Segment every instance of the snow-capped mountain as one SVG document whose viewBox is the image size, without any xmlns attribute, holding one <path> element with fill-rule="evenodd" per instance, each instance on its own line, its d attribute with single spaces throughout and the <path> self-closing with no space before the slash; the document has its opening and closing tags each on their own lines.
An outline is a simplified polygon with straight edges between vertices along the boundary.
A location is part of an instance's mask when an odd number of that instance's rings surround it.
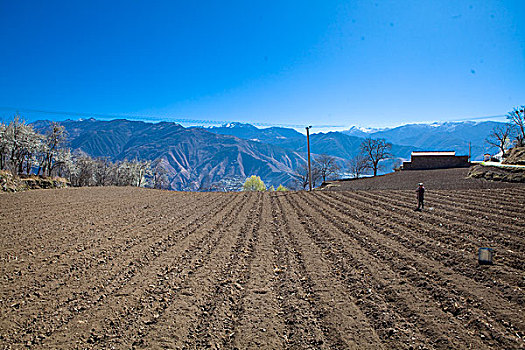
<svg viewBox="0 0 525 350">
<path fill-rule="evenodd" d="M 366 129 L 353 127 L 343 133 L 362 137 L 383 138 L 392 143 L 400 145 L 411 146 L 422 149 L 438 151 L 443 150 L 453 150 L 460 154 L 468 155 L 470 142 L 472 159 L 481 159 L 483 153 L 493 151 L 485 141 L 493 128 L 504 123 L 491 121 L 478 122 L 472 121 L 465 121 L 463 122 L 441 122 L 412 124 L 408 124 L 392 128 L 388 128 L 380 130 Z"/>
</svg>

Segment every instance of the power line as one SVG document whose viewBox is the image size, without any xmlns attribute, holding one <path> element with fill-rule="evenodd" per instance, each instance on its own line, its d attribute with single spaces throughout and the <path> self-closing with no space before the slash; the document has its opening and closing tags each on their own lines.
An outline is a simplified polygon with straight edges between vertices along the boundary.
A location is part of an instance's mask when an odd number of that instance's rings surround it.
<svg viewBox="0 0 525 350">
<path fill-rule="evenodd" d="M 24 108 L 19 108 L 0 106 L 0 110 L 13 111 L 19 113 L 36 113 L 54 115 L 58 115 L 82 117 L 95 117 L 103 119 L 129 119 L 153 121 L 167 121 L 179 123 L 215 125 L 233 123 L 236 121 L 199 120 L 199 119 L 182 118 L 162 117 L 147 116 L 145 115 L 138 116 L 128 115 L 115 115 L 94 113 L 78 112 L 55 111 Z M 295 124 L 273 123 L 254 122 L 250 125 L 259 126 L 266 126 L 268 127 L 275 126 L 297 128 L 302 128 L 307 125 Z M 345 127 L 341 125 L 313 125 L 314 128 L 326 128 Z"/>
</svg>

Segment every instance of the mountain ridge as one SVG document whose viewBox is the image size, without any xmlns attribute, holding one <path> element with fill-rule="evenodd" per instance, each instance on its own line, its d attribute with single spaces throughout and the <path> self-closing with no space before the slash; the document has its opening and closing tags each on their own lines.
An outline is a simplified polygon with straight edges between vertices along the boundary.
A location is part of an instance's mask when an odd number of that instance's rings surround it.
<svg viewBox="0 0 525 350">
<path fill-rule="evenodd" d="M 60 122 L 67 130 L 69 146 L 74 150 L 81 150 L 93 157 L 108 157 L 113 161 L 138 159 L 143 160 L 160 160 L 167 170 L 171 189 L 180 190 L 203 190 L 224 179 L 234 179 L 238 182 L 251 175 L 259 175 L 268 185 L 293 184 L 294 170 L 306 162 L 306 136 L 291 128 L 279 127 L 258 128 L 250 124 L 232 123 L 216 127 L 185 127 L 173 122 L 162 122 L 154 123 L 121 119 L 102 121 L 91 118 L 82 120 L 67 120 Z M 375 129 L 351 128 L 344 132 L 314 133 L 310 135 L 311 150 L 314 160 L 317 155 L 324 154 L 334 156 L 340 165 L 357 154 L 364 137 L 383 138 L 392 143 L 392 155 L 398 159 L 409 159 L 411 151 L 424 150 L 454 150 L 459 154 L 468 152 L 468 138 L 472 139 L 473 158 L 480 157 L 487 148 L 483 143 L 490 130 L 499 122 L 463 122 L 457 123 L 410 124 L 393 128 Z M 37 129 L 43 130 L 49 125 L 50 121 L 37 121 L 31 124 Z M 393 160 L 385 161 L 385 168 L 391 168 Z"/>
<path fill-rule="evenodd" d="M 274 145 L 242 139 L 234 136 L 216 134 L 201 128 L 185 128 L 178 124 L 170 122 L 150 123 L 122 119 L 107 121 L 87 120 L 78 121 L 68 120 L 59 123 L 65 127 L 68 136 L 68 145 L 74 150 L 80 150 L 93 157 L 108 157 L 114 161 L 138 159 L 143 160 L 161 160 L 167 171 L 171 190 L 196 190 L 203 189 L 225 178 L 242 179 L 256 173 L 269 185 L 277 186 L 281 184 L 290 185 L 293 180 L 294 169 L 305 162 L 305 158 L 296 152 Z M 45 131 L 51 121 L 38 121 L 31 124 L 38 130 Z"/>
</svg>

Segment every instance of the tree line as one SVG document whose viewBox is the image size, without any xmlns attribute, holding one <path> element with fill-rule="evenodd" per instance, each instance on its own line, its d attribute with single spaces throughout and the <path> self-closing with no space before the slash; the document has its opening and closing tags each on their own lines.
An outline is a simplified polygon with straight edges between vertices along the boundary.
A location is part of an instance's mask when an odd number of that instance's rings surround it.
<svg viewBox="0 0 525 350">
<path fill-rule="evenodd" d="M 166 170 L 160 159 L 153 162 L 136 160 L 112 161 L 107 157 L 92 157 L 77 149 L 74 153 L 67 146 L 67 134 L 64 127 L 57 122 L 51 122 L 45 133 L 38 133 L 31 124 L 28 124 L 18 115 L 6 123 L 0 121 L 0 170 L 9 171 L 14 175 L 23 176 L 35 175 L 45 177 L 58 176 L 66 179 L 74 187 L 89 186 L 144 186 L 162 189 L 169 188 L 169 181 Z M 369 171 L 373 171 L 376 176 L 381 161 L 391 156 L 389 152 L 391 145 L 384 140 L 365 139 L 361 146 L 361 154 L 346 162 L 346 167 L 355 177 L 359 177 Z M 323 154 L 313 160 L 312 177 L 313 187 L 340 174 L 341 167 L 335 157 Z M 295 187 L 299 189 L 308 187 L 308 170 L 307 165 L 303 164 L 295 172 Z M 284 190 L 283 186 L 277 190 Z"/>
<path fill-rule="evenodd" d="M 42 134 L 34 130 L 33 126 L 27 123 L 19 116 L 15 116 L 9 123 L 0 122 L 0 170 L 9 171 L 14 175 L 25 176 L 35 175 L 45 177 L 57 176 L 65 178 L 74 186 L 131 186 L 144 187 L 147 183 L 152 187 L 161 188 L 166 181 L 165 173 L 160 168 L 158 163 L 153 169 L 150 161 L 137 161 L 139 160 L 112 162 L 107 157 L 93 158 L 83 152 L 79 151 L 72 153 L 70 148 L 66 147 L 67 135 L 64 127 L 56 122 L 51 122 L 48 131 Z"/>
</svg>

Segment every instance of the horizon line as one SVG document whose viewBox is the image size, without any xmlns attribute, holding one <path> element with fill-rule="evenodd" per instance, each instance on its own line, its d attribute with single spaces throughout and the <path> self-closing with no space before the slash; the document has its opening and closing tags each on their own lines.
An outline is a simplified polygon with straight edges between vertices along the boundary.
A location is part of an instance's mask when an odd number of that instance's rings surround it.
<svg viewBox="0 0 525 350">
<path fill-rule="evenodd" d="M 275 127 L 305 128 L 311 125 L 312 128 L 320 128 L 324 129 L 331 128 L 347 128 L 356 127 L 368 129 L 379 129 L 394 128 L 405 125 L 416 124 L 425 124 L 472 121 L 481 120 L 490 120 L 506 118 L 506 115 L 500 115 L 473 117 L 456 119 L 443 121 L 427 121 L 409 122 L 390 126 L 376 127 L 377 126 L 362 127 L 358 125 L 318 125 L 310 123 L 304 124 L 269 123 L 261 122 L 245 122 L 235 121 L 213 120 L 206 120 L 187 118 L 159 117 L 140 115 L 121 115 L 97 113 L 81 112 L 54 111 L 42 109 L 20 108 L 0 106 L 0 110 L 13 111 L 16 113 L 38 113 L 45 114 L 83 117 L 92 118 L 97 117 L 110 120 L 123 119 L 149 122 L 171 122 L 189 124 L 224 125 L 232 123 L 249 124 L 254 126 Z M 201 126 L 199 125 L 190 125 L 193 126 Z"/>
<path fill-rule="evenodd" d="M 250 124 L 256 126 L 282 126 L 296 128 L 304 128 L 307 126 L 311 125 L 316 128 L 335 128 L 346 127 L 343 125 L 318 125 L 310 123 L 302 124 L 271 123 L 259 122 L 253 122 L 243 123 L 238 121 L 208 120 L 185 118 L 161 117 L 139 115 L 122 115 L 106 114 L 81 112 L 52 111 L 39 109 L 19 108 L 0 106 L 0 110 L 4 110 L 13 111 L 17 113 L 21 112 L 71 116 L 87 117 L 91 118 L 96 117 L 107 119 L 137 119 L 143 121 L 153 121 L 162 122 L 164 121 L 180 123 L 192 123 L 214 125 L 234 123 Z"/>
</svg>

